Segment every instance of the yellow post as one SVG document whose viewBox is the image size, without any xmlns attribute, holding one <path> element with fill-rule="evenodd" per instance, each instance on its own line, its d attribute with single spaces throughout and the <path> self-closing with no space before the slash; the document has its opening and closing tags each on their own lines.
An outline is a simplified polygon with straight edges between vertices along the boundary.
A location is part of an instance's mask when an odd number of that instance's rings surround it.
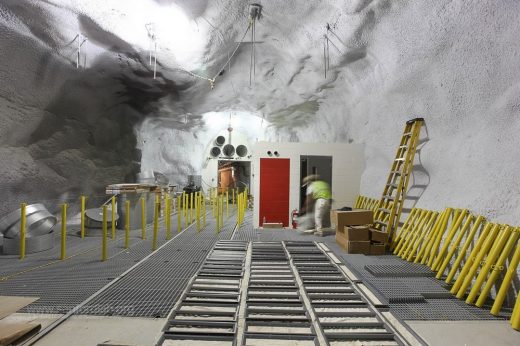
<svg viewBox="0 0 520 346">
<path fill-rule="evenodd" d="M 419 222 L 416 227 L 414 227 L 413 231 L 412 229 L 397 255 L 402 258 L 405 258 L 410 247 L 413 241 L 415 241 L 417 235 L 421 232 L 424 225 L 429 218 L 432 212 L 433 211 L 426 210 L 422 210 L 419 220 Z"/>
<path fill-rule="evenodd" d="M 437 255 L 437 250 L 438 250 L 443 237 L 446 231 L 447 225 L 449 220 L 449 216 L 451 214 L 450 212 L 446 215 L 448 215 L 445 219 L 436 235 L 436 238 L 430 251 L 429 256 L 428 265 L 431 269 L 433 267 L 433 263 Z M 454 219 L 456 219 L 459 213 L 458 210 L 455 210 L 455 214 Z"/>
<path fill-rule="evenodd" d="M 417 251 L 420 245 L 424 246 L 423 240 L 425 236 L 426 236 L 433 226 L 436 221 L 438 216 L 438 212 L 433 212 L 431 215 L 429 220 L 425 227 L 422 229 L 417 239 L 413 245 L 413 246 L 409 252 L 407 257 L 406 260 L 409 261 L 417 257 Z"/>
<path fill-rule="evenodd" d="M 206 228 L 206 199 L 205 195 L 202 195 L 202 199 L 203 213 L 203 227 Z"/>
<path fill-rule="evenodd" d="M 470 214 L 466 220 L 466 221 L 454 242 L 451 247 L 447 255 L 444 259 L 439 268 L 436 276 L 437 280 L 441 278 L 446 268 L 450 262 L 454 255 L 456 250 L 459 249 L 459 246 L 463 238 L 470 226 L 473 221 L 474 216 Z M 482 216 L 477 217 L 477 221 L 481 222 L 478 218 L 482 218 Z"/>
<path fill-rule="evenodd" d="M 63 205 L 62 203 L 61 224 L 61 254 L 60 259 L 63 260 L 66 258 L 66 242 L 67 222 L 67 205 L 65 202 Z"/>
<path fill-rule="evenodd" d="M 229 194 L 227 189 L 226 192 L 225 196 L 226 210 L 226 217 L 229 218 Z"/>
<path fill-rule="evenodd" d="M 493 243 L 489 254 L 486 258 L 485 262 L 482 267 L 470 291 L 466 300 L 466 304 L 472 304 L 476 298 L 484 282 L 487 277 L 489 272 L 494 265 L 499 255 L 503 249 L 511 233 L 512 229 L 510 226 L 506 226 L 501 232 L 499 236 L 498 240 Z"/>
<path fill-rule="evenodd" d="M 128 249 L 129 247 L 129 241 L 130 221 L 130 202 L 128 199 L 125 203 L 125 241 L 124 245 L 125 249 Z"/>
<path fill-rule="evenodd" d="M 503 271 L 505 263 L 509 256 L 520 235 L 520 229 L 518 228 L 513 230 L 504 249 L 495 264 L 492 268 L 492 272 L 489 277 L 475 305 L 478 307 L 482 307 L 485 302 L 487 297 L 499 275 Z"/>
<path fill-rule="evenodd" d="M 200 232 L 200 198 L 199 193 L 196 193 L 195 196 L 195 208 L 196 226 L 197 232 Z"/>
<path fill-rule="evenodd" d="M 189 224 L 188 211 L 188 195 L 186 194 L 184 194 L 183 204 L 184 214 L 185 224 L 185 228 L 187 228 Z"/>
<path fill-rule="evenodd" d="M 475 258 L 473 263 L 468 272 L 456 295 L 457 299 L 462 299 L 465 294 L 467 289 L 472 282 L 475 275 L 483 259 L 488 253 L 489 250 L 493 244 L 499 231 L 501 227 L 500 225 L 496 224 L 492 229 L 482 247 Z"/>
<path fill-rule="evenodd" d="M 232 189 L 232 204 L 235 205 L 235 189 Z"/>
<path fill-rule="evenodd" d="M 146 239 L 146 206 L 144 197 L 141 197 L 140 202 L 141 200 L 141 218 L 142 234 L 142 238 L 143 240 Z"/>
<path fill-rule="evenodd" d="M 177 233 L 180 233 L 181 231 L 181 225 L 182 209 L 179 208 L 181 204 L 181 196 L 177 196 Z"/>
<path fill-rule="evenodd" d="M 111 201 L 111 233 L 112 239 L 115 239 L 115 234 L 116 236 L 115 229 L 115 196 L 112 196 Z"/>
<path fill-rule="evenodd" d="M 511 318 L 510 322 L 512 326 L 512 328 L 516 330 L 520 330 L 520 295 L 518 295 L 516 301 Z"/>
<path fill-rule="evenodd" d="M 215 205 L 216 211 L 215 216 L 216 232 L 219 233 L 219 227 L 220 223 L 219 219 L 218 204 L 218 199 L 215 199 L 214 203 Z"/>
<path fill-rule="evenodd" d="M 432 268 L 434 271 L 438 270 L 443 260 L 445 254 L 453 238 L 457 232 L 462 223 L 469 212 L 466 208 L 460 214 L 453 224 L 445 240 L 443 245 L 436 258 L 433 264 Z"/>
<path fill-rule="evenodd" d="M 166 231 L 166 240 L 169 240 L 171 237 L 171 200 L 169 196 L 167 195 L 165 198 L 165 203 Z"/>
<path fill-rule="evenodd" d="M 405 235 L 410 224 L 414 219 L 418 209 L 417 208 L 413 208 L 404 223 L 400 230 L 400 231 L 396 236 L 393 242 L 392 249 L 394 249 L 398 244 L 401 240 L 401 238 Z"/>
<path fill-rule="evenodd" d="M 101 260 L 104 261 L 107 259 L 107 210 L 107 206 L 103 205 L 102 209 L 103 213 L 102 220 L 103 218 L 102 227 L 102 233 L 103 231 L 102 238 L 102 253 Z"/>
<path fill-rule="evenodd" d="M 81 221 L 80 230 L 81 238 L 83 239 L 85 235 L 85 208 L 86 210 L 85 196 L 81 196 L 81 208 L 80 223 Z"/>
<path fill-rule="evenodd" d="M 193 223 L 194 219 L 194 193 L 190 193 L 190 223 Z"/>
<path fill-rule="evenodd" d="M 458 255 L 445 281 L 448 284 L 450 284 L 456 273 L 460 264 L 464 258 L 469 247 L 472 243 L 476 233 L 486 219 L 482 216 L 478 216 L 464 243 L 463 247 L 460 250 Z"/>
<path fill-rule="evenodd" d="M 406 224 L 404 224 L 398 237 L 395 238 L 393 244 L 394 244 L 393 253 L 397 255 L 401 250 L 405 243 L 408 238 L 418 222 L 424 210 L 418 208 L 414 208 L 411 213 L 408 219 Z"/>
<path fill-rule="evenodd" d="M 510 262 L 503 280 L 499 290 L 497 294 L 493 305 L 491 310 L 491 314 L 498 315 L 502 306 L 513 277 L 517 272 L 517 267 L 520 261 L 520 244 L 518 244 L 516 248 L 515 252 Z M 516 308 L 518 304 L 515 304 Z"/>
<path fill-rule="evenodd" d="M 21 207 L 20 238 L 20 255 L 19 257 L 21 260 L 25 258 L 26 246 L 26 208 L 27 204 L 25 203 L 21 203 Z"/>
<path fill-rule="evenodd" d="M 152 251 L 155 251 L 157 248 L 158 225 L 159 221 L 159 208 L 160 204 L 159 202 L 155 202 L 154 215 L 153 233 L 152 246 Z"/>
</svg>

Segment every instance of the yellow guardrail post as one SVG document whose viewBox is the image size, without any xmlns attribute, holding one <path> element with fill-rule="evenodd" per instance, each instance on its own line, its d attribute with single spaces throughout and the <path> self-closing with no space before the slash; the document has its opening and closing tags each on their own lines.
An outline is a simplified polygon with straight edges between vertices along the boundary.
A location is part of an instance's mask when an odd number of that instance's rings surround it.
<svg viewBox="0 0 520 346">
<path fill-rule="evenodd" d="M 216 201 L 214 202 L 217 209 L 216 210 L 215 218 L 216 228 L 216 232 L 219 233 L 219 225 L 220 225 L 218 209 L 218 200 L 214 200 Z"/>
<path fill-rule="evenodd" d="M 67 205 L 65 202 L 63 205 L 62 203 L 61 218 L 61 254 L 60 259 L 63 260 L 66 258 L 66 242 L 67 222 Z"/>
<path fill-rule="evenodd" d="M 146 216 L 146 206 L 144 197 L 141 197 L 140 201 L 141 203 L 141 222 L 142 234 L 142 238 L 143 240 L 146 239 Z"/>
<path fill-rule="evenodd" d="M 433 212 L 430 216 L 430 217 L 427 223 L 421 230 L 415 242 L 414 242 L 410 245 L 411 249 L 408 254 L 406 258 L 407 261 L 410 261 L 418 256 L 418 249 L 420 245 L 424 246 L 423 240 L 424 238 L 429 232 L 435 223 L 438 217 L 439 213 L 437 212 Z"/>
<path fill-rule="evenodd" d="M 129 247 L 129 241 L 130 221 L 130 202 L 128 199 L 125 203 L 125 241 L 124 245 L 125 249 L 128 249 Z"/>
<path fill-rule="evenodd" d="M 81 196 L 80 200 L 81 202 L 81 206 L 80 225 L 80 234 L 82 239 L 84 238 L 85 234 L 85 218 L 86 200 L 85 196 Z"/>
<path fill-rule="evenodd" d="M 431 211 L 427 210 L 422 210 L 422 212 L 419 219 L 419 222 L 416 227 L 410 231 L 409 235 L 408 236 L 400 250 L 397 255 L 398 256 L 404 259 L 405 258 L 410 247 L 413 242 L 418 234 L 421 232 L 424 225 L 427 221 L 431 215 Z"/>
<path fill-rule="evenodd" d="M 116 236 L 115 229 L 115 196 L 112 196 L 111 201 L 111 235 L 112 239 L 115 239 L 115 234 Z"/>
<path fill-rule="evenodd" d="M 401 230 L 394 240 L 393 245 L 393 253 L 397 255 L 400 251 L 409 235 L 409 234 L 413 229 L 416 222 L 419 218 L 421 214 L 422 210 L 417 208 L 413 208 L 410 214 L 405 222 L 401 228 Z"/>
<path fill-rule="evenodd" d="M 194 193 L 190 193 L 190 223 L 193 223 L 194 219 Z"/>
<path fill-rule="evenodd" d="M 447 254 L 440 266 L 436 275 L 437 280 L 441 278 L 448 265 L 453 257 L 461 242 L 463 238 L 470 226 L 473 221 L 474 216 L 470 214 L 466 220 L 466 221 L 458 235 Z M 480 215 L 475 222 L 479 222 L 480 224 L 479 218 L 482 219 Z"/>
<path fill-rule="evenodd" d="M 229 218 L 229 194 L 227 189 L 226 192 L 225 198 L 226 204 L 226 218 Z"/>
<path fill-rule="evenodd" d="M 515 228 L 512 232 L 505 247 L 500 256 L 492 268 L 492 272 L 489 277 L 475 305 L 478 307 L 482 307 L 484 304 L 488 295 L 492 288 L 495 282 L 498 278 L 500 273 L 502 273 L 505 264 L 513 248 L 517 242 L 520 235 L 520 228 Z"/>
<path fill-rule="evenodd" d="M 166 195 L 165 200 L 165 207 L 166 227 L 166 240 L 169 240 L 171 237 L 171 200 L 169 196 L 170 195 Z"/>
<path fill-rule="evenodd" d="M 483 259 L 488 253 L 489 250 L 493 244 L 499 231 L 501 226 L 496 223 L 491 230 L 486 240 L 483 244 L 480 250 L 476 256 L 469 270 L 456 295 L 457 299 L 462 299 L 465 294 L 467 289 L 472 282 L 475 275 Z"/>
<path fill-rule="evenodd" d="M 445 281 L 448 284 L 450 284 L 454 277 L 458 269 L 460 264 L 464 258 L 470 245 L 471 245 L 475 236 L 477 232 L 481 227 L 485 221 L 485 218 L 482 216 L 478 216 L 470 231 L 470 232 L 466 238 L 463 246 L 460 250 L 456 259 L 449 272 Z M 488 225 L 484 225 L 483 233 L 485 230 Z M 459 275 L 462 274 L 462 269 Z"/>
<path fill-rule="evenodd" d="M 235 189 L 232 189 L 232 205 L 235 205 Z"/>
<path fill-rule="evenodd" d="M 511 260 L 509 263 L 506 274 L 505 274 L 501 285 L 497 294 L 496 295 L 494 303 L 491 310 L 491 314 L 498 315 L 502 306 L 508 290 L 514 275 L 516 275 L 517 271 L 517 267 L 520 261 L 520 244 L 518 244 Z M 515 306 L 519 304 L 515 304 Z"/>
<path fill-rule="evenodd" d="M 431 269 L 433 265 L 433 263 L 437 255 L 437 252 L 441 243 L 442 239 L 444 235 L 445 234 L 452 208 L 447 208 L 448 210 L 447 216 L 444 220 L 437 232 L 434 239 L 433 237 L 432 240 L 433 244 L 432 246 L 429 253 L 429 258 L 427 264 Z M 457 218 L 460 212 L 456 209 L 454 213 L 453 219 Z"/>
<path fill-rule="evenodd" d="M 487 277 L 489 272 L 494 265 L 500 253 L 503 249 L 511 233 L 512 229 L 510 226 L 506 226 L 500 233 L 498 237 L 498 240 L 493 242 L 489 253 L 485 260 L 485 262 L 482 267 L 467 297 L 466 302 L 468 304 L 472 304 L 477 297 L 484 282 Z"/>
<path fill-rule="evenodd" d="M 413 263 L 420 263 L 418 262 L 424 263 L 427 261 L 430 250 L 438 230 L 442 225 L 444 223 L 444 219 L 449 217 L 450 210 L 444 209 L 440 214 L 435 223 L 426 236 L 425 235 L 424 244 L 420 249 Z"/>
<path fill-rule="evenodd" d="M 206 226 L 206 197 L 203 193 L 202 198 L 203 214 L 203 227 L 205 230 Z"/>
<path fill-rule="evenodd" d="M 184 194 L 183 203 L 184 216 L 185 224 L 185 228 L 187 228 L 189 224 L 188 211 L 188 195 L 186 194 Z"/>
<path fill-rule="evenodd" d="M 181 225 L 182 209 L 180 209 L 181 201 L 181 196 L 177 196 L 177 233 L 180 233 L 181 231 Z"/>
<path fill-rule="evenodd" d="M 451 242 L 457 231 L 466 217 L 469 213 L 469 210 L 463 209 L 459 216 L 451 226 L 451 229 L 450 229 L 442 247 L 437 256 L 432 266 L 432 270 L 437 271 L 442 263 L 445 254 Z"/>
<path fill-rule="evenodd" d="M 103 219 L 102 226 L 102 249 L 101 260 L 104 261 L 107 259 L 107 238 L 108 234 L 107 229 L 107 206 L 103 204 L 102 211 L 103 215 L 102 216 L 102 221 Z"/>
<path fill-rule="evenodd" d="M 513 311 L 510 321 L 511 324 L 513 329 L 518 330 L 520 330 L 520 295 L 518 295 L 517 298 Z"/>
<path fill-rule="evenodd" d="M 199 193 L 196 193 L 195 196 L 195 210 L 196 226 L 197 232 L 200 232 L 200 198 Z"/>
<path fill-rule="evenodd" d="M 26 208 L 27 204 L 25 203 L 21 203 L 21 208 L 20 206 L 21 211 L 20 234 L 20 254 L 19 259 L 22 260 L 25 258 L 26 248 Z"/>
<path fill-rule="evenodd" d="M 152 247 L 152 251 L 155 251 L 157 248 L 158 227 L 159 219 L 159 210 L 160 204 L 159 202 L 155 202 L 154 211 L 154 217 L 153 230 Z"/>
</svg>

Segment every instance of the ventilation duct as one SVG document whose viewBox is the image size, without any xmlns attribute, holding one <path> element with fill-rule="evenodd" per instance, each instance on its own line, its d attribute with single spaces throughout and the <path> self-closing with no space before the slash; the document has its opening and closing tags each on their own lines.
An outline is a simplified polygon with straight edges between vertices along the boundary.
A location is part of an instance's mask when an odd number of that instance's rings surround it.
<svg viewBox="0 0 520 346">
<path fill-rule="evenodd" d="M 215 140 L 215 145 L 220 147 L 220 146 L 224 145 L 225 141 L 226 141 L 224 136 L 218 136 Z"/>
<path fill-rule="evenodd" d="M 248 151 L 247 147 L 244 145 L 238 145 L 236 149 L 236 152 L 239 157 L 245 157 L 247 155 Z"/>
<path fill-rule="evenodd" d="M 220 156 L 221 152 L 221 149 L 218 147 L 213 147 L 210 151 L 210 155 L 215 158 L 219 156 Z"/>
<path fill-rule="evenodd" d="M 230 144 L 226 144 L 223 148 L 223 154 L 228 157 L 232 157 L 235 153 L 235 148 L 234 146 Z"/>
</svg>

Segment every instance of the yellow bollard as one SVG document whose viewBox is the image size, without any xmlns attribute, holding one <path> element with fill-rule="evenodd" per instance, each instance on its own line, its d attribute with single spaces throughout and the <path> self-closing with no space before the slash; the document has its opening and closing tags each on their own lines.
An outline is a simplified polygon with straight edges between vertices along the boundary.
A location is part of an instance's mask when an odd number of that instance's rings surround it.
<svg viewBox="0 0 520 346">
<path fill-rule="evenodd" d="M 185 228 L 187 228 L 189 224 L 188 213 L 188 207 L 187 209 L 188 203 L 188 195 L 186 194 L 184 195 L 183 204 L 184 214 L 185 224 Z"/>
<path fill-rule="evenodd" d="M 171 200 L 169 196 L 167 194 L 165 201 L 165 207 L 166 227 L 166 240 L 169 240 L 171 237 Z"/>
<path fill-rule="evenodd" d="M 228 190 L 226 190 L 225 200 L 226 204 L 226 217 L 229 218 L 229 197 Z"/>
<path fill-rule="evenodd" d="M 141 200 L 141 218 L 142 234 L 142 238 L 143 240 L 146 239 L 146 206 L 144 197 L 141 197 L 140 202 Z"/>
<path fill-rule="evenodd" d="M 232 204 L 235 205 L 235 189 L 232 189 Z"/>
<path fill-rule="evenodd" d="M 65 202 L 62 206 L 61 221 L 61 254 L 60 259 L 63 260 L 66 258 L 66 242 L 67 222 L 67 205 Z"/>
<path fill-rule="evenodd" d="M 129 241 L 130 221 L 130 202 L 128 199 L 125 203 L 125 241 L 124 245 L 125 249 L 128 249 L 129 247 Z"/>
<path fill-rule="evenodd" d="M 180 233 L 181 231 L 181 224 L 182 210 L 179 208 L 181 204 L 181 196 L 177 196 L 177 233 Z"/>
<path fill-rule="evenodd" d="M 21 211 L 20 234 L 20 255 L 19 257 L 21 260 L 25 258 L 26 246 L 26 208 L 27 204 L 25 203 L 21 203 L 21 208 L 20 206 Z"/>
<path fill-rule="evenodd" d="M 423 240 L 424 238 L 429 232 L 432 228 L 436 221 L 439 213 L 437 212 L 433 212 L 430 217 L 429 221 L 421 231 L 416 241 L 413 245 L 413 246 L 406 259 L 408 261 L 412 261 L 412 259 L 416 258 L 418 254 L 418 249 L 420 245 L 424 246 Z"/>
<path fill-rule="evenodd" d="M 215 214 L 216 233 L 220 232 L 219 231 L 219 214 L 217 211 Z M 215 208 L 218 208 L 218 202 L 216 199 L 215 202 L 214 200 Z"/>
<path fill-rule="evenodd" d="M 157 248 L 158 225 L 159 219 L 159 210 L 160 204 L 159 202 L 155 202 L 154 213 L 153 233 L 152 244 L 152 251 L 155 251 Z"/>
<path fill-rule="evenodd" d="M 517 267 L 520 261 L 520 244 L 518 244 L 511 260 L 508 267 L 499 290 L 496 296 L 494 303 L 490 312 L 495 316 L 499 314 L 501 308 L 512 280 L 515 275 L 516 275 L 517 271 Z M 516 308 L 518 304 L 515 304 Z"/>
<path fill-rule="evenodd" d="M 107 230 L 107 206 L 103 205 L 102 209 L 103 213 L 102 220 L 103 218 L 102 227 L 102 232 L 103 230 L 102 239 L 102 253 L 101 260 L 104 261 L 107 259 L 107 235 L 108 237 Z"/>
<path fill-rule="evenodd" d="M 419 218 L 419 222 L 416 227 L 413 228 L 405 240 L 402 246 L 397 254 L 397 256 L 404 258 L 410 245 L 410 243 L 415 236 L 420 233 L 424 224 L 427 220 L 429 217 L 431 213 L 431 211 L 426 210 L 422 210 L 421 214 Z"/>
<path fill-rule="evenodd" d="M 470 226 L 473 221 L 474 216 L 470 214 L 466 220 L 466 221 L 458 235 L 447 254 L 442 263 L 441 263 L 436 276 L 437 280 L 441 278 L 446 268 L 450 262 L 459 246 L 463 238 Z M 483 218 L 480 215 L 479 218 Z M 478 222 L 478 217 L 477 220 Z"/>
<path fill-rule="evenodd" d="M 193 223 L 194 219 L 194 193 L 190 193 L 190 224 Z"/>
<path fill-rule="evenodd" d="M 466 299 L 466 304 L 472 304 L 477 297 L 484 282 L 487 277 L 489 272 L 494 265 L 499 255 L 503 249 L 511 233 L 512 229 L 510 226 L 506 226 L 501 232 L 498 238 L 498 240 L 493 243 L 489 253 L 486 257 L 485 262 L 482 266 L 478 275 Z"/>
<path fill-rule="evenodd" d="M 434 239 L 433 245 L 430 250 L 429 255 L 428 263 L 427 265 L 431 268 L 433 267 L 433 263 L 437 256 L 437 252 L 439 249 L 440 244 L 445 233 L 449 219 L 450 212 L 449 212 L 440 227 L 436 235 L 436 238 L 432 239 L 432 242 Z M 455 210 L 455 215 L 453 219 L 457 218 L 459 214 L 459 210 Z M 452 208 L 447 208 L 450 209 Z"/>
<path fill-rule="evenodd" d="M 432 268 L 434 271 L 438 270 L 443 260 L 445 254 L 453 238 L 457 232 L 462 223 L 468 214 L 470 210 L 464 209 L 460 214 L 453 224 L 447 236 L 441 249 L 438 254 L 438 255 L 433 264 Z"/>
<path fill-rule="evenodd" d="M 111 235 L 112 239 L 115 239 L 115 200 L 115 196 L 112 196 L 111 201 Z"/>
<path fill-rule="evenodd" d="M 496 224 L 492 229 L 489 234 L 489 235 L 475 258 L 473 263 L 469 270 L 456 295 L 457 299 L 462 299 L 465 294 L 467 289 L 472 282 L 475 275 L 482 261 L 495 241 L 497 235 L 501 229 L 500 225 Z"/>
<path fill-rule="evenodd" d="M 520 331 L 520 294 L 517 298 L 513 311 L 510 322 L 512 326 L 513 329 L 518 330 Z"/>
<path fill-rule="evenodd" d="M 81 238 L 83 239 L 85 235 L 85 208 L 86 210 L 85 196 L 81 196 L 81 210 L 80 223 L 81 221 L 80 230 Z"/>
<path fill-rule="evenodd" d="M 202 195 L 202 199 L 203 213 L 203 227 L 205 230 L 206 226 L 206 199 L 205 195 Z"/>
<path fill-rule="evenodd" d="M 454 263 L 451 268 L 445 281 L 448 284 L 450 284 L 458 270 L 460 264 L 464 258 L 469 247 L 472 243 L 475 236 L 478 230 L 486 219 L 482 216 L 478 216 L 470 232 L 466 238 L 463 246 L 460 250 L 458 255 Z"/>
<path fill-rule="evenodd" d="M 503 270 L 507 259 L 508 259 L 511 252 L 519 237 L 520 233 L 520 229 L 518 228 L 513 230 L 511 234 L 505 247 L 500 256 L 492 268 L 492 272 L 489 277 L 475 305 L 478 307 L 482 307 L 484 304 L 489 293 L 494 285 L 500 274 Z"/>
</svg>

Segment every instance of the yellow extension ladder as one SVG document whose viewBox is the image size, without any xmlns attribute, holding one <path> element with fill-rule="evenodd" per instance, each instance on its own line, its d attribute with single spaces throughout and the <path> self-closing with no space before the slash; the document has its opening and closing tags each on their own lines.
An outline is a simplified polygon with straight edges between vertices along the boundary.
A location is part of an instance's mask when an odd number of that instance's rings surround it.
<svg viewBox="0 0 520 346">
<path fill-rule="evenodd" d="M 416 118 L 406 122 L 402 137 L 393 162 L 391 168 L 379 205 L 374 217 L 374 226 L 375 228 L 388 234 L 389 243 L 391 244 L 398 226 L 401 213 L 408 186 L 410 176 L 412 171 L 414 159 L 419 139 L 421 128 L 424 122 L 424 118 Z"/>
</svg>

